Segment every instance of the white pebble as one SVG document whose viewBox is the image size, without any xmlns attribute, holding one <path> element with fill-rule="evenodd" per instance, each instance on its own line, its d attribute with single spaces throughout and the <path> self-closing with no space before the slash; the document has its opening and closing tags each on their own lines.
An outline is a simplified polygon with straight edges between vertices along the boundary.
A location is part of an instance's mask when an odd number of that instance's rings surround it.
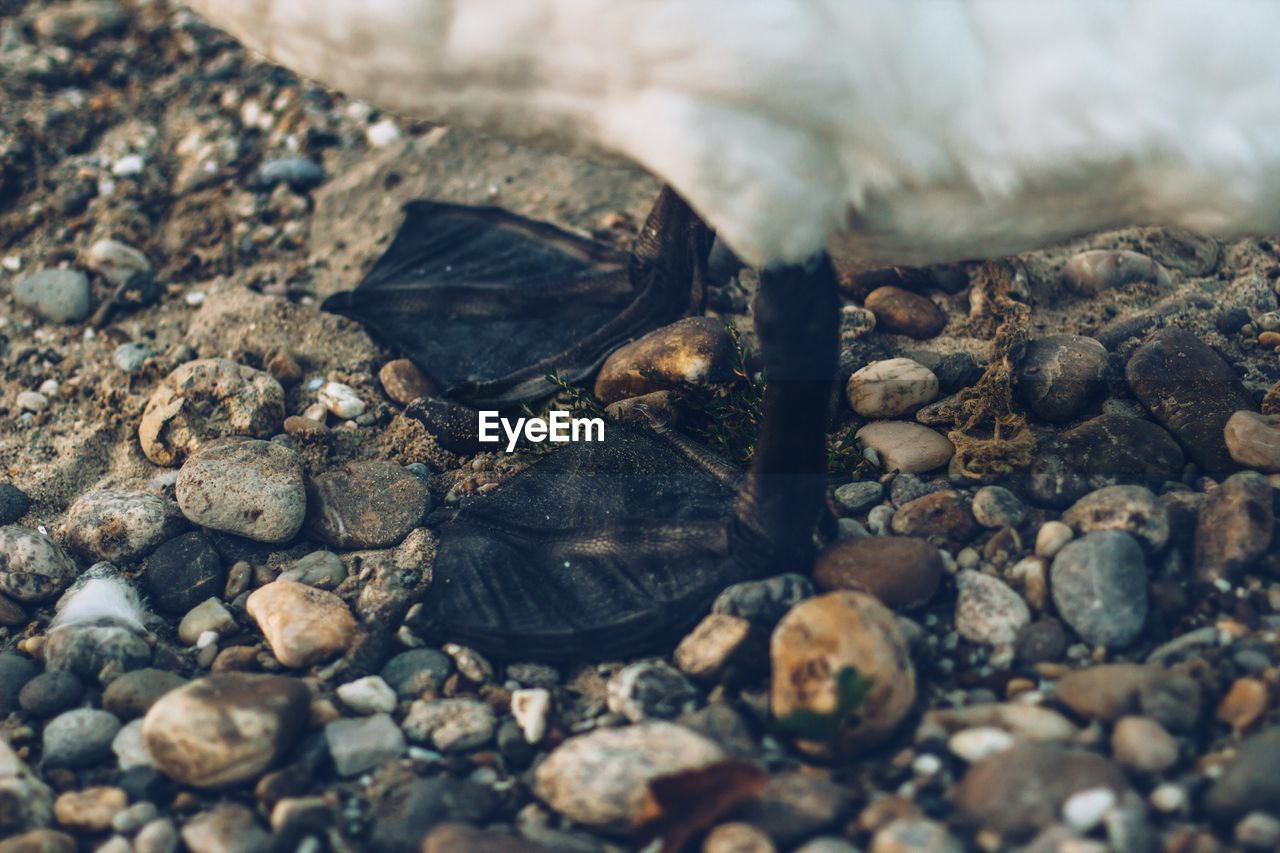
<svg viewBox="0 0 1280 853">
<path fill-rule="evenodd" d="M 218 632 L 213 630 L 204 630 L 198 637 L 195 645 L 197 649 L 204 649 L 216 643 L 219 637 Z"/>
<path fill-rule="evenodd" d="M 917 775 L 924 776 L 932 776 L 938 773 L 942 768 L 942 760 L 932 753 L 925 753 L 916 757 L 912 764 L 912 769 Z"/>
<path fill-rule="evenodd" d="M 364 413 L 367 406 L 354 389 L 345 384 L 331 381 L 326 383 L 318 393 L 318 401 L 326 406 L 329 412 L 340 418 L 349 419 L 355 418 Z"/>
<path fill-rule="evenodd" d="M 201 291 L 191 291 L 185 295 L 185 301 L 188 306 L 194 307 L 198 307 L 202 305 L 206 298 L 206 294 Z"/>
<path fill-rule="evenodd" d="M 1090 831 L 1100 823 L 1108 811 L 1116 805 L 1116 795 L 1110 788 L 1098 787 L 1075 793 L 1065 801 L 1062 808 L 1064 821 L 1075 830 L 1082 833 Z"/>
<path fill-rule="evenodd" d="M 396 709 L 397 697 L 394 689 L 389 686 L 384 679 L 377 675 L 373 675 L 354 680 L 339 686 L 336 690 L 337 696 L 343 703 L 354 711 L 361 714 L 390 713 Z"/>
<path fill-rule="evenodd" d="M 141 155 L 135 154 L 131 154 L 120 158 L 112 165 L 112 173 L 118 177 L 131 176 L 139 174 L 142 172 L 145 166 L 145 160 Z"/>
<path fill-rule="evenodd" d="M 1012 747 L 1015 741 L 1014 736 L 1002 729 L 987 726 L 964 729 L 952 735 L 947 742 L 948 749 L 956 756 L 970 763 L 975 763 Z"/>
<path fill-rule="evenodd" d="M 939 391 L 939 383 L 933 372 L 923 365 L 908 358 L 892 358 L 873 362 L 853 373 L 847 384 L 846 393 L 852 408 L 861 416 L 873 418 L 892 418 L 912 412 L 935 399 Z"/>
<path fill-rule="evenodd" d="M 548 715 L 551 702 L 550 692 L 544 688 L 526 688 L 512 691 L 511 708 L 512 714 L 524 735 L 526 742 L 532 744 L 538 743 L 545 735 Z"/>
<path fill-rule="evenodd" d="M 396 122 L 390 118 L 385 118 L 368 127 L 366 131 L 366 139 L 371 148 L 380 149 L 390 145 L 401 138 L 402 134 Z"/>
<path fill-rule="evenodd" d="M 325 423 L 328 415 L 328 408 L 322 403 L 314 403 L 306 408 L 302 414 L 303 417 L 320 423 Z"/>
<path fill-rule="evenodd" d="M 32 412 L 41 412 L 48 408 L 49 404 L 49 399 L 43 394 L 36 391 L 25 390 L 18 393 L 16 397 L 16 402 L 21 410 Z"/>
<path fill-rule="evenodd" d="M 20 257 L 16 255 L 6 255 L 0 263 L 4 270 L 15 273 L 22 269 L 22 261 Z"/>
<path fill-rule="evenodd" d="M 60 385 L 57 380 L 51 379 L 47 379 L 41 383 L 38 389 L 39 393 L 43 394 L 50 397 L 56 396 L 60 390 Z"/>
<path fill-rule="evenodd" d="M 1048 559 L 1052 557 L 1073 538 L 1074 534 L 1070 526 L 1060 521 L 1048 521 L 1040 527 L 1036 537 L 1035 548 L 1035 555 Z"/>
</svg>

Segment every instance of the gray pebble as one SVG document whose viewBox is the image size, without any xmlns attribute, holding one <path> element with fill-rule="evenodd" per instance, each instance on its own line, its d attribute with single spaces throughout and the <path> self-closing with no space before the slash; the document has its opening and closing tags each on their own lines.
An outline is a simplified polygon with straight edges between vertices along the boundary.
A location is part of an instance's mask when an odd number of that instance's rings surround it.
<svg viewBox="0 0 1280 853">
<path fill-rule="evenodd" d="M 430 745 L 441 752 L 453 752 L 469 750 L 487 744 L 495 733 L 497 722 L 493 709 L 486 703 L 476 699 L 461 697 L 428 701 L 419 700 L 414 702 L 402 724 L 403 732 L 413 741 Z"/>
<path fill-rule="evenodd" d="M 1103 530 L 1090 533 L 1065 545 L 1055 557 L 1051 569 L 1052 597 L 1062 619 L 1088 643 L 1110 649 L 1123 648 L 1136 640 L 1141 633 L 1148 610 L 1147 571 L 1141 545 L 1129 534 L 1112 530 Z"/>
<path fill-rule="evenodd" d="M 219 557 L 208 537 L 202 532 L 195 531 L 173 538 L 156 548 L 146 562 L 145 573 L 147 587 L 153 603 L 158 610 L 171 615 L 181 616 L 208 598 L 218 596 L 225 587 L 225 574 Z"/>
<path fill-rule="evenodd" d="M 59 323 L 77 323 L 86 320 L 91 312 L 91 293 L 89 278 L 80 271 L 69 269 L 44 269 L 18 281 L 13 287 L 13 294 L 18 305 L 45 319 Z"/>
<path fill-rule="evenodd" d="M 301 459 L 297 451 L 276 442 L 233 438 L 210 442 L 191 455 L 180 470 L 176 486 L 177 502 L 188 519 L 201 526 L 246 537 L 260 542 L 281 543 L 292 539 L 300 529 L 305 518 L 307 505 Z"/>
<path fill-rule="evenodd" d="M 633 722 L 649 719 L 672 719 L 695 708 L 699 698 L 698 691 L 683 674 L 670 665 L 659 660 L 628 665 L 614 675 L 607 684 L 607 700 L 609 709 Z"/>
<path fill-rule="evenodd" d="M 38 674 L 40 670 L 29 658 L 14 652 L 0 652 L 0 714 L 6 715 L 19 707 L 19 695 L 24 686 Z"/>
<path fill-rule="evenodd" d="M 260 167 L 254 177 L 254 185 L 260 189 L 270 189 L 279 184 L 285 184 L 295 191 L 304 192 L 320 185 L 325 179 L 324 169 L 313 161 L 303 158 L 284 158 L 265 161 Z"/>
<path fill-rule="evenodd" d="M 62 592 L 79 574 L 77 565 L 64 549 L 47 536 L 16 525 L 0 527 L 0 591 L 20 601 L 41 601 Z"/>
<path fill-rule="evenodd" d="M 87 707 L 66 712 L 50 720 L 45 727 L 43 734 L 43 762 L 46 766 L 78 769 L 92 766 L 111 755 L 111 744 L 121 726 L 120 722 L 113 714 Z"/>
<path fill-rule="evenodd" d="M 453 671 L 453 661 L 449 656 L 438 650 L 430 648 L 421 648 L 400 653 L 389 660 L 380 673 L 384 681 L 393 688 L 401 699 L 415 699 L 428 689 L 439 689 Z"/>
<path fill-rule="evenodd" d="M 729 586 L 716 598 L 712 608 L 713 612 L 739 617 L 770 631 L 796 603 L 813 596 L 815 592 L 812 582 L 806 577 L 796 574 L 783 574 L 774 577 L 756 581 L 749 581 Z"/>
<path fill-rule="evenodd" d="M 278 580 L 292 581 L 325 589 L 333 589 L 347 577 L 347 570 L 338 555 L 329 551 L 316 551 L 297 560 L 287 569 L 280 574 Z"/>
<path fill-rule="evenodd" d="M 19 706 L 29 715 L 40 718 L 51 717 L 74 706 L 83 697 L 84 689 L 79 679 L 73 673 L 57 670 L 52 670 L 41 674 L 29 681 L 22 689 L 18 696 Z"/>
<path fill-rule="evenodd" d="M 975 518 L 982 527 L 993 529 L 1005 527 L 1017 527 L 1025 517 L 1026 509 L 1022 501 L 1012 491 L 1000 486 L 984 486 L 975 493 L 971 508 Z"/>
<path fill-rule="evenodd" d="M 31 504 L 30 498 L 21 490 L 9 483 L 2 483 L 0 487 L 0 526 L 13 524 L 27 512 Z"/>
<path fill-rule="evenodd" d="M 882 485 L 875 480 L 854 482 L 841 485 L 834 490 L 833 495 L 836 504 L 843 513 L 852 514 L 873 505 L 881 500 L 884 490 Z"/>
<path fill-rule="evenodd" d="M 151 552 L 155 547 L 183 530 L 188 525 L 176 503 L 149 492 L 105 489 L 90 492 L 77 499 L 69 509 L 64 527 L 70 547 L 90 560 L 123 563 L 133 562 Z"/>
<path fill-rule="evenodd" d="M 406 747 L 404 736 L 388 714 L 380 713 L 355 719 L 342 719 L 329 723 L 324 729 L 325 739 L 338 774 L 347 777 L 357 775 L 398 757 L 403 753 Z"/>
<path fill-rule="evenodd" d="M 144 363 L 149 358 L 154 354 L 150 348 L 143 344 L 128 342 L 119 345 L 114 351 L 112 357 L 113 364 L 122 372 L 128 374 L 136 372 Z"/>
</svg>

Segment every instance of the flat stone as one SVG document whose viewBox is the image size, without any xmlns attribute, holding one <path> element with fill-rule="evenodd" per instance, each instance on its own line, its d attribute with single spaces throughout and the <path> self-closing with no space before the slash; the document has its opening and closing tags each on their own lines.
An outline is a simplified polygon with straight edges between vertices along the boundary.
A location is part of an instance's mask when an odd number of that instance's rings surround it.
<svg viewBox="0 0 1280 853">
<path fill-rule="evenodd" d="M 724 751 L 712 741 L 681 726 L 663 721 L 651 721 L 616 729 L 601 729 L 566 740 L 537 767 L 534 774 L 534 793 L 555 811 L 580 824 L 609 832 L 628 832 L 638 822 L 645 802 L 649 782 L 655 778 L 707 766 L 724 759 Z"/>
<path fill-rule="evenodd" d="M 315 477 L 307 492 L 309 516 L 307 528 L 309 534 L 320 541 L 339 548 L 381 548 L 395 545 L 420 523 L 430 506 L 430 494 L 424 481 L 401 465 L 385 461 L 365 461 L 352 463 Z"/>
<path fill-rule="evenodd" d="M 226 573 L 220 559 L 209 538 L 202 532 L 194 531 L 173 538 L 158 546 L 146 561 L 145 578 L 148 592 L 156 609 L 164 613 L 176 616 L 184 614 L 205 600 L 219 595 L 224 590 Z"/>
<path fill-rule="evenodd" d="M 310 696 L 302 682 L 291 678 L 241 673 L 221 673 L 201 678 L 164 695 L 147 713 L 143 725 L 144 741 L 158 769 L 181 783 L 203 788 L 218 788 L 257 778 L 287 752 L 304 728 L 298 722 L 307 720 Z"/>
<path fill-rule="evenodd" d="M 684 318 L 670 325 L 653 331 L 615 350 L 602 365 L 594 386 L 595 396 L 605 404 L 662 390 L 677 390 L 685 386 L 720 383 L 731 380 L 735 357 L 733 341 L 723 323 L 718 319 L 700 316 Z"/>
<path fill-rule="evenodd" d="M 833 497 L 836 504 L 843 513 L 853 514 L 872 506 L 880 501 L 884 493 L 884 488 L 880 483 L 874 480 L 866 480 L 843 484 L 833 489 Z"/>
<path fill-rule="evenodd" d="M 1137 483 L 1156 486 L 1168 480 L 1180 480 L 1184 462 L 1183 450 L 1166 430 L 1149 420 L 1112 413 L 1105 413 L 1064 432 L 1039 452 L 1030 469 L 1029 483 L 1030 496 L 1038 502 L 1057 507 L 1065 507 L 1094 489 L 1120 483 Z"/>
<path fill-rule="evenodd" d="M 53 793 L 16 754 L 6 739 L 0 738 L 0 833 L 6 835 L 24 830 L 47 825 L 52 819 Z"/>
<path fill-rule="evenodd" d="M 22 602 L 36 602 L 45 600 L 63 591 L 79 574 L 79 568 L 68 553 L 49 537 L 16 525 L 0 527 L 0 592 Z"/>
<path fill-rule="evenodd" d="M 1026 508 L 1021 499 L 1008 489 L 1000 486 L 984 486 L 975 492 L 971 507 L 975 519 L 983 528 L 998 529 L 1005 527 L 1018 527 L 1026 516 Z"/>
<path fill-rule="evenodd" d="M 440 689 L 455 667 L 451 658 L 439 650 L 428 648 L 422 648 L 402 652 L 391 658 L 383 668 L 381 676 L 396 692 L 400 699 L 416 699 L 425 691 Z"/>
<path fill-rule="evenodd" d="M 1233 460 L 1243 466 L 1265 473 L 1280 473 L 1280 415 L 1265 415 L 1249 411 L 1236 411 L 1224 426 L 1224 441 Z"/>
<path fill-rule="evenodd" d="M 443 752 L 459 752 L 479 747 L 489 742 L 493 737 L 497 722 L 493 709 L 487 703 L 471 698 L 458 697 L 427 701 L 419 700 L 414 702 L 402 723 L 405 734 L 415 742 L 428 744 Z"/>
<path fill-rule="evenodd" d="M 923 539 L 906 536 L 870 537 L 843 541 L 829 546 L 820 553 L 814 565 L 813 578 L 816 585 L 824 591 L 844 589 L 868 592 L 890 607 L 896 609 L 913 609 L 924 605 L 933 597 L 941 581 L 945 568 L 937 547 Z"/>
<path fill-rule="evenodd" d="M 108 684 L 103 694 L 103 707 L 122 720 L 130 720 L 144 716 L 161 697 L 187 683 L 185 679 L 175 673 L 164 670 L 145 668 L 125 673 Z"/>
<path fill-rule="evenodd" d="M 1235 372 L 1219 354 L 1192 332 L 1178 327 L 1170 327 L 1159 332 L 1132 355 L 1126 368 L 1126 379 L 1137 397 L 1156 419 L 1172 433 L 1192 460 L 1205 471 L 1211 473 L 1229 470 L 1234 466 L 1225 443 L 1224 427 L 1234 412 L 1251 407 L 1249 397 Z"/>
<path fill-rule="evenodd" d="M 290 581 L 275 581 L 256 590 L 247 599 L 246 610 L 259 626 L 277 659 L 287 667 L 304 667 L 324 662 L 346 651 L 355 640 L 356 623 L 344 601 L 332 593 Z"/>
<path fill-rule="evenodd" d="M 1179 755 L 1178 741 L 1156 721 L 1142 716 L 1126 716 L 1117 721 L 1112 733 L 1111 743 L 1113 756 L 1122 765 L 1144 773 L 1161 773 L 1176 765 Z"/>
<path fill-rule="evenodd" d="M 0 840 L 0 853 L 76 853 L 77 849 L 76 840 L 70 835 L 53 829 L 35 829 Z"/>
<path fill-rule="evenodd" d="M 119 787 L 95 786 L 77 791 L 70 791 L 60 794 L 54 804 L 54 813 L 59 824 L 68 829 L 85 832 L 101 832 L 110 829 L 113 818 L 128 805 L 127 795 Z"/>
<path fill-rule="evenodd" d="M 1031 621 L 1030 611 L 1025 601 L 1006 584 L 994 576 L 971 570 L 964 570 L 957 575 L 957 586 L 959 593 L 957 598 L 955 626 L 961 636 L 972 642 L 995 646 L 1012 646 L 1020 633 Z"/>
<path fill-rule="evenodd" d="M 361 718 L 337 720 L 328 724 L 324 730 L 326 742 L 336 770 L 340 776 L 349 777 L 368 771 L 402 755 L 406 748 L 405 737 L 388 714 L 380 713 Z"/>
<path fill-rule="evenodd" d="M 484 824 L 493 818 L 498 806 L 497 798 L 491 789 L 466 779 L 456 779 L 445 776 L 425 778 L 410 775 L 370 794 L 369 849 L 389 853 L 420 853 L 424 837 L 436 826 L 448 821 Z M 469 852 L 469 848 L 461 848 L 455 853 Z"/>
<path fill-rule="evenodd" d="M 915 674 L 907 647 L 892 612 L 871 595 L 852 591 L 836 591 L 806 600 L 793 607 L 776 628 L 771 639 L 772 680 L 771 709 L 775 718 L 783 721 L 800 710 L 830 715 L 838 712 L 840 676 L 850 668 L 872 683 L 868 696 L 853 715 L 838 722 L 835 736 L 829 741 L 798 739 L 797 748 L 810 755 L 847 758 L 884 742 L 899 726 L 916 700 Z"/>
<path fill-rule="evenodd" d="M 157 465 L 176 466 L 206 442 L 230 436 L 266 438 L 278 432 L 284 417 L 284 391 L 279 382 L 268 373 L 221 358 L 188 361 L 171 372 L 157 387 L 149 399 L 139 426 L 139 442 L 146 457 Z"/>
<path fill-rule="evenodd" d="M 729 586 L 717 597 L 712 606 L 712 612 L 740 617 L 758 627 L 771 631 L 783 617 L 795 604 L 814 595 L 814 586 L 806 576 L 788 573 L 761 580 L 743 582 Z"/>
<path fill-rule="evenodd" d="M 1148 575 L 1141 547 L 1132 536 L 1118 531 L 1103 530 L 1090 533 L 1065 545 L 1054 559 L 1050 572 L 1053 601 L 1062 619 L 1088 643 L 1110 649 L 1124 648 L 1134 642 L 1142 632 L 1148 609 L 1147 591 Z"/>
<path fill-rule="evenodd" d="M 306 514 L 307 499 L 300 456 L 296 451 L 279 443 L 252 439 L 225 439 L 205 444 L 188 458 L 179 473 L 176 488 L 177 502 L 188 519 L 201 526 L 246 537 L 260 542 L 283 543 L 293 538 L 301 528 Z"/>
<path fill-rule="evenodd" d="M 888 419 L 911 413 L 937 398 L 939 389 L 938 379 L 926 366 L 907 358 L 894 358 L 886 360 L 874 361 L 854 372 L 846 384 L 846 396 L 855 413 L 867 418 Z"/>
<path fill-rule="evenodd" d="M 243 805 L 223 803 L 188 820 L 181 829 L 181 837 L 190 853 L 252 853 L 270 849 L 270 836 L 260 824 L 252 811 Z"/>
<path fill-rule="evenodd" d="M 132 246 L 116 240 L 106 239 L 96 241 L 87 252 L 86 263 L 89 269 L 100 274 L 110 283 L 118 287 L 128 284 L 135 275 L 151 272 L 151 264 L 143 253 Z"/>
<path fill-rule="evenodd" d="M 82 322 L 88 318 L 92 309 L 90 282 L 84 273 L 71 269 L 44 269 L 15 282 L 12 291 L 15 301 L 19 306 L 46 320 L 66 324 Z"/>
<path fill-rule="evenodd" d="M 24 712 L 34 717 L 42 719 L 53 716 L 71 708 L 79 702 L 84 693 L 84 687 L 80 679 L 70 672 L 58 670 L 49 670 L 28 681 L 18 694 L 18 703 Z"/>
<path fill-rule="evenodd" d="M 1271 550 L 1274 524 L 1274 507 L 1273 490 L 1265 477 L 1255 472 L 1240 472 L 1229 477 L 1216 489 L 1211 491 L 1200 511 L 1194 541 L 1194 565 L 1197 578 L 1205 583 L 1222 579 L 1234 582 Z"/>
<path fill-rule="evenodd" d="M 829 774 L 804 771 L 784 771 L 771 774 L 762 793 L 734 811 L 737 817 L 763 830 L 782 847 L 790 847 L 816 834 L 833 828 L 842 818 L 847 816 L 854 805 L 854 796 L 847 787 L 832 780 Z"/>
<path fill-rule="evenodd" d="M 1165 507 L 1157 496 L 1146 487 L 1131 485 L 1119 485 L 1101 488 L 1083 497 L 1062 514 L 1062 521 L 1082 533 L 1104 530 L 1122 531 L 1131 535 L 1152 552 L 1162 549 L 1170 537 L 1170 523 Z"/>
<path fill-rule="evenodd" d="M 43 734 L 42 761 L 47 766 L 77 769 L 92 767 L 111 755 L 111 743 L 120 728 L 120 721 L 109 712 L 88 708 L 83 708 L 65 712 L 49 721 L 45 726 Z"/>
<path fill-rule="evenodd" d="M 103 489 L 90 492 L 78 498 L 69 508 L 64 526 L 68 546 L 88 559 L 120 564 L 133 562 L 147 555 L 157 546 L 186 528 L 186 521 L 176 503 L 149 492 L 140 491 Z"/>
<path fill-rule="evenodd" d="M 864 306 L 875 315 L 877 330 L 893 334 L 900 334 L 919 339 L 931 338 L 937 335 L 946 327 L 947 314 L 928 298 L 894 286 L 885 286 L 873 290 L 864 301 Z"/>
<path fill-rule="evenodd" d="M 897 535 L 922 537 L 939 547 L 944 547 L 954 553 L 971 540 L 981 531 L 966 498 L 958 492 L 946 490 L 929 494 L 902 505 L 894 515 L 892 521 L 892 529 Z"/>
<path fill-rule="evenodd" d="M 1055 335 L 1029 341 L 1015 373 L 1015 388 L 1021 402 L 1036 416 L 1051 423 L 1064 423 L 1076 417 L 1102 393 L 1108 369 L 1108 354 L 1106 348 L 1095 339 L 1076 335 Z"/>
<path fill-rule="evenodd" d="M 387 362 L 379 371 L 379 379 L 387 396 L 394 401 L 402 405 L 407 405 L 417 399 L 438 394 L 441 389 L 423 374 L 411 360 L 402 358 Z"/>
<path fill-rule="evenodd" d="M 1142 283 L 1153 284 L 1162 289 L 1167 289 L 1172 286 L 1168 274 L 1160 264 L 1147 255 L 1131 250 L 1105 250 L 1100 249 L 1081 252 L 1070 258 L 1063 272 L 1063 281 L 1067 288 L 1082 296 L 1096 296 L 1127 285 Z"/>
<path fill-rule="evenodd" d="M 344 705 L 359 714 L 390 713 L 397 707 L 397 694 L 382 677 L 374 675 L 357 679 L 338 686 L 335 692 Z"/>
<path fill-rule="evenodd" d="M 1057 683 L 1054 695 L 1058 701 L 1080 715 L 1106 723 L 1113 722 L 1136 711 L 1143 691 L 1152 683 L 1163 676 L 1157 667 L 1128 663 L 1098 665 L 1067 673 Z"/>
<path fill-rule="evenodd" d="M 857 430 L 856 437 L 865 447 L 875 451 L 885 471 L 898 471 L 906 473 L 922 473 L 935 470 L 948 464 L 956 449 L 945 436 L 924 425 L 906 421 L 875 421 Z"/>
<path fill-rule="evenodd" d="M 718 613 L 710 613 L 680 642 L 673 655 L 673 660 L 680 671 L 695 679 L 713 680 L 721 676 L 738 658 L 747 656 L 752 646 L 756 633 L 751 623 L 742 618 Z"/>
<path fill-rule="evenodd" d="M 340 584 L 347 576 L 347 570 L 340 557 L 331 551 L 316 551 L 301 558 L 292 563 L 289 568 L 281 572 L 277 580 L 293 581 L 324 589 L 332 589 Z"/>
<path fill-rule="evenodd" d="M 1280 775 L 1274 771 L 1280 764 L 1280 729 L 1274 728 L 1246 740 L 1239 746 L 1236 758 L 1228 764 L 1210 788 L 1204 802 L 1205 809 L 1211 817 L 1220 820 L 1235 820 L 1251 812 L 1258 811 L 1280 817 Z"/>
</svg>

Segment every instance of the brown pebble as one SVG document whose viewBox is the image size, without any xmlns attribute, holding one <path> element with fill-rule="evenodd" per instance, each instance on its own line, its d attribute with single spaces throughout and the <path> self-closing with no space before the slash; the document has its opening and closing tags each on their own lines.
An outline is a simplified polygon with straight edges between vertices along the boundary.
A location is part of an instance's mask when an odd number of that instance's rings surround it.
<svg viewBox="0 0 1280 853">
<path fill-rule="evenodd" d="M 937 590 L 944 571 L 944 565 L 937 547 L 920 538 L 905 536 L 888 537 L 865 537 L 838 542 L 823 550 L 815 562 L 813 577 L 815 584 L 824 591 L 840 589 L 860 590 L 870 593 L 891 608 L 912 609 L 926 604 Z"/>
<path fill-rule="evenodd" d="M 1274 347 L 1280 346 L 1280 332 L 1270 331 L 1264 331 L 1258 335 L 1258 343 L 1263 346 L 1275 348 Z"/>
<path fill-rule="evenodd" d="M 379 372 L 379 379 L 387 396 L 394 401 L 402 405 L 406 405 L 420 398 L 437 395 L 439 389 L 411 360 L 402 358 L 385 363 Z"/>
<path fill-rule="evenodd" d="M 1255 472 L 1245 471 L 1230 476 L 1216 489 L 1210 492 L 1200 512 L 1194 543 L 1194 564 L 1196 575 L 1202 582 L 1212 582 L 1221 579 L 1234 580 L 1249 569 L 1270 550 L 1274 520 L 1272 490 L 1267 478 Z"/>
<path fill-rule="evenodd" d="M 304 378 L 304 371 L 292 353 L 284 350 L 277 350 L 268 356 L 265 363 L 266 370 L 284 386 L 295 385 Z"/>
<path fill-rule="evenodd" d="M 921 339 L 930 338 L 939 334 L 946 325 L 947 317 L 944 311 L 927 298 L 895 286 L 885 286 L 875 290 L 865 299 L 864 306 L 876 316 L 877 330 Z"/>
<path fill-rule="evenodd" d="M 1238 678 L 1218 705 L 1216 715 L 1218 720 L 1229 725 L 1238 732 L 1246 731 L 1268 709 L 1269 697 L 1266 685 L 1257 679 L 1249 678 Z"/>
<path fill-rule="evenodd" d="M 328 427 L 324 424 L 303 416 L 288 416 L 283 423 L 283 429 L 287 434 L 300 437 L 323 436 L 329 432 Z"/>
<path fill-rule="evenodd" d="M 214 660 L 211 666 L 211 672 L 224 672 L 237 671 L 252 672 L 258 669 L 257 659 L 260 649 L 252 646 L 232 646 L 221 650 Z"/>
<path fill-rule="evenodd" d="M 689 317 L 649 333 L 615 351 L 603 364 L 594 386 L 594 394 L 605 404 L 662 390 L 675 390 L 687 385 L 712 384 L 731 380 L 734 355 L 733 341 L 721 320 L 705 317 Z"/>
<path fill-rule="evenodd" d="M 16 603 L 6 596 L 0 595 L 0 625 L 11 627 L 21 627 L 27 623 L 27 616 L 24 610 Z"/>
<path fill-rule="evenodd" d="M 977 535 L 980 528 L 965 497 L 956 491 L 946 490 L 927 495 L 905 503 L 893 516 L 891 526 L 895 533 L 904 536 L 920 536 L 940 547 L 944 547 L 953 552 L 957 551 Z"/>
</svg>

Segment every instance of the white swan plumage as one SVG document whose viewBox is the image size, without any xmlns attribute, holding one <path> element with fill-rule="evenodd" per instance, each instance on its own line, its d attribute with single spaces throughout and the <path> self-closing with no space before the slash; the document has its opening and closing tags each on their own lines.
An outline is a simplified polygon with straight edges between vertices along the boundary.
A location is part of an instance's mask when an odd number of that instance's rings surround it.
<svg viewBox="0 0 1280 853">
<path fill-rule="evenodd" d="M 630 159 L 674 186 L 746 262 L 759 266 L 804 260 L 824 247 L 858 264 L 916 264 L 1006 255 L 1099 229 L 1131 224 L 1175 225 L 1223 236 L 1280 232 L 1280 4 L 1248 0 L 565 0 L 192 0 L 188 5 L 253 48 L 307 77 L 404 113 Z"/>
</svg>

